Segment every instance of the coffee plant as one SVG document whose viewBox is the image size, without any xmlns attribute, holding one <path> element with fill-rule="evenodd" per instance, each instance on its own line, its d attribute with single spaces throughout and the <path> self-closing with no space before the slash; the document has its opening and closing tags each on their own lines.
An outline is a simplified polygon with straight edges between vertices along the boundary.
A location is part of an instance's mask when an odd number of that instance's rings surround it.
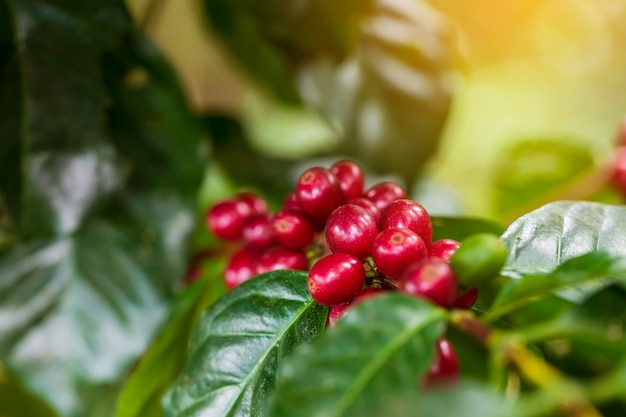
<svg viewBox="0 0 626 417">
<path fill-rule="evenodd" d="M 333 148 L 295 157 L 259 150 L 250 116 L 192 108 L 178 75 L 151 40 L 147 28 L 166 2 L 150 0 L 145 17 L 129 13 L 130 1 L 0 0 L 0 417 L 292 417 L 397 416 L 522 417 L 545 416 L 626 416 L 626 123 L 622 124 L 607 158 L 596 164 L 588 151 L 547 140 L 540 151 L 523 142 L 511 155 L 548 155 L 550 161 L 571 161 L 552 179 L 520 186 L 516 163 L 503 159 L 502 176 L 494 179 L 494 212 L 479 216 L 437 214 L 415 189 L 429 181 L 423 174 L 438 148 L 454 92 L 449 83 L 456 54 L 453 24 L 427 1 L 202 1 L 202 14 L 240 69 L 281 113 L 278 142 L 301 141 L 303 130 L 333 134 Z M 569 183 L 568 193 L 579 198 L 545 198 L 556 184 Z M 435 193 L 447 205 L 443 187 Z M 403 28 L 389 37 L 388 27 Z"/>
</svg>

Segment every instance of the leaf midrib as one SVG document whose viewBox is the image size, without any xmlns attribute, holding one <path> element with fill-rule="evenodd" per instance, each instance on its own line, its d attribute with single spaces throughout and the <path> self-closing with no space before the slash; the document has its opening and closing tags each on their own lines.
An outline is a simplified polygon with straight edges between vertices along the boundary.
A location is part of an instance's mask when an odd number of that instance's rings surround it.
<svg viewBox="0 0 626 417">
<path fill-rule="evenodd" d="M 374 356 L 357 376 L 352 383 L 338 401 L 339 405 L 336 409 L 336 412 L 331 416 L 338 417 L 344 416 L 349 407 L 353 404 L 358 395 L 371 380 L 376 373 L 389 358 L 406 343 L 406 341 L 418 331 L 425 328 L 444 316 L 440 310 L 433 310 L 427 320 L 420 321 L 419 325 L 408 328 L 401 332 L 388 343 L 386 348 L 378 350 L 378 354 Z"/>
<path fill-rule="evenodd" d="M 299 311 L 287 324 L 281 331 L 275 334 L 275 336 L 270 343 L 264 353 L 259 359 L 244 379 L 238 384 L 229 384 L 219 387 L 218 390 L 228 386 L 235 386 L 240 388 L 236 397 L 234 397 L 225 415 L 226 416 L 231 416 L 236 404 L 238 404 L 240 399 L 244 392 L 244 388 L 248 386 L 254 377 L 265 363 L 267 358 L 280 342 L 284 336 L 300 318 L 304 314 L 306 313 L 315 302 L 313 299 L 309 299 Z M 211 393 L 215 392 L 217 390 L 212 390 L 205 396 L 201 399 L 205 398 Z M 193 404 L 192 406 L 187 408 L 193 408 Z"/>
</svg>

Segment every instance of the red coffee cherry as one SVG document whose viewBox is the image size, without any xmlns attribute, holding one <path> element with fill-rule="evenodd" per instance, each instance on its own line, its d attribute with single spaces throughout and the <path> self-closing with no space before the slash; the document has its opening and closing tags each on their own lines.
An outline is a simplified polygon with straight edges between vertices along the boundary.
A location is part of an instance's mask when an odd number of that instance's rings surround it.
<svg viewBox="0 0 626 417">
<path fill-rule="evenodd" d="M 370 255 L 374 239 L 378 233 L 376 222 L 369 212 L 361 207 L 354 205 L 347 204 L 339 207 L 332 212 L 327 221 L 325 229 L 325 236 L 329 247 L 333 253 L 348 253 L 362 260 Z"/>
<path fill-rule="evenodd" d="M 246 191 L 244 191 L 236 194 L 233 199 L 248 206 L 251 214 L 264 214 L 268 212 L 268 208 L 266 202 L 262 197 L 255 193 Z"/>
<path fill-rule="evenodd" d="M 460 367 L 457 355 L 453 347 L 448 340 L 442 338 L 437 342 L 435 355 L 435 359 L 423 380 L 423 387 L 428 388 L 436 386 L 449 385 L 456 383 L 458 381 L 460 374 Z"/>
<path fill-rule="evenodd" d="M 620 146 L 615 149 L 615 158 L 613 174 L 613 180 L 614 184 L 618 187 L 620 191 L 626 193 L 626 146 Z"/>
<path fill-rule="evenodd" d="M 250 217 L 245 221 L 243 229 L 243 237 L 248 245 L 263 249 L 270 247 L 275 243 L 274 237 L 270 221 L 271 219 L 269 214 L 257 214 Z"/>
<path fill-rule="evenodd" d="M 406 191 L 401 186 L 394 182 L 381 182 L 373 186 L 364 193 L 364 196 L 373 202 L 377 209 L 382 212 L 385 207 L 394 200 L 407 198 Z"/>
<path fill-rule="evenodd" d="M 407 199 L 397 199 L 387 205 L 381 213 L 379 224 L 380 231 L 392 227 L 410 229 L 419 235 L 427 245 L 431 243 L 432 237 L 432 223 L 429 215 L 422 205 L 414 201 Z"/>
<path fill-rule="evenodd" d="M 478 298 L 479 294 L 479 288 L 471 288 L 456 297 L 456 298 L 453 302 L 452 307 L 456 309 L 468 310 L 474 305 Z"/>
<path fill-rule="evenodd" d="M 220 201 L 213 205 L 209 211 L 206 218 L 208 228 L 218 237 L 227 241 L 236 241 L 242 238 L 244 224 L 247 218 L 253 213 L 248 203 L 234 199 L 229 199 Z"/>
<path fill-rule="evenodd" d="M 293 193 L 288 194 L 283 203 L 283 209 L 288 209 L 300 212 L 303 212 L 302 206 L 301 206 L 297 196 L 295 192 L 291 192 Z"/>
<path fill-rule="evenodd" d="M 392 277 L 400 277 L 406 272 L 408 268 L 427 257 L 427 247 L 421 237 L 409 229 L 401 228 L 389 228 L 379 233 L 374 240 L 371 251 L 374 262 L 381 272 Z"/>
<path fill-rule="evenodd" d="M 320 304 L 327 305 L 335 305 L 349 302 L 360 290 L 364 284 L 365 280 L 365 271 L 361 261 L 357 258 L 351 255 L 344 253 L 333 253 L 325 256 L 319 259 L 312 267 L 308 275 L 307 284 L 308 290 L 312 298 Z"/>
<path fill-rule="evenodd" d="M 242 248 L 233 254 L 226 266 L 224 273 L 224 281 L 227 289 L 231 289 L 256 275 L 254 269 L 254 265 L 259 253 L 258 249 L 248 246 Z"/>
<path fill-rule="evenodd" d="M 375 220 L 377 225 L 380 217 L 380 212 L 377 208 L 372 201 L 364 197 L 355 197 L 357 198 L 352 198 L 347 201 L 346 204 L 351 204 L 359 206 L 363 208 L 369 212 Z"/>
<path fill-rule="evenodd" d="M 341 318 L 352 308 L 360 303 L 365 300 L 370 298 L 381 294 L 386 291 L 381 288 L 376 288 L 370 287 L 361 290 L 353 299 L 352 301 L 347 303 L 336 305 L 330 306 L 328 317 L 327 316 L 326 328 L 331 327 Z"/>
<path fill-rule="evenodd" d="M 345 197 L 347 199 L 359 196 L 363 193 L 364 181 L 364 175 L 362 169 L 355 163 L 348 160 L 342 160 L 335 163 L 330 167 L 330 171 L 337 179 Z"/>
<path fill-rule="evenodd" d="M 261 254 L 257 259 L 254 268 L 257 275 L 277 270 L 301 270 L 306 271 L 308 268 L 308 261 L 306 256 L 303 252 L 279 246 L 268 249 Z"/>
<path fill-rule="evenodd" d="M 447 307 L 451 305 L 455 298 L 458 286 L 456 279 L 450 265 L 446 262 L 435 258 L 427 259 L 411 267 L 401 278 L 400 290 L 406 293 L 426 298 L 443 307 Z"/>
<path fill-rule="evenodd" d="M 441 239 L 432 242 L 428 249 L 428 257 L 441 259 L 447 262 L 449 262 L 451 258 L 454 253 L 460 246 L 460 242 L 452 239 Z"/>
<path fill-rule="evenodd" d="M 282 245 L 286 247 L 299 250 L 303 249 L 312 242 L 315 232 L 313 227 L 308 219 L 303 213 L 288 209 L 284 209 L 277 212 L 272 220 L 271 226 L 276 240 Z"/>
<path fill-rule="evenodd" d="M 319 167 L 314 167 L 305 171 L 300 177 L 297 183 L 295 190 L 298 200 L 305 213 L 317 219 L 326 219 L 332 211 L 344 202 L 345 198 L 336 177 L 327 169 Z"/>
</svg>

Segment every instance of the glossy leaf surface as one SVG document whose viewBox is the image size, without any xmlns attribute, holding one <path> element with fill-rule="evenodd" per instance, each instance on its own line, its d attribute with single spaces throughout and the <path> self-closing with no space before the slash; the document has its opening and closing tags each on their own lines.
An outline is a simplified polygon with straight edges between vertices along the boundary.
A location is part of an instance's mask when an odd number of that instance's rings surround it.
<svg viewBox="0 0 626 417">
<path fill-rule="evenodd" d="M 162 416 L 161 398 L 183 369 L 187 358 L 187 349 L 192 329 L 198 317 L 208 307 L 225 291 L 220 274 L 223 267 L 222 263 L 213 263 L 209 271 L 203 275 L 207 276 L 211 279 L 204 279 L 191 286 L 179 297 L 172 308 L 173 312 L 166 327 L 162 330 L 146 353 L 121 392 L 116 409 L 115 417 L 135 417 Z"/>
<path fill-rule="evenodd" d="M 252 279 L 241 284 L 226 294 L 202 314 L 194 328 L 189 348 L 188 358 L 184 371 L 168 392 L 163 401 L 164 416 L 169 417 L 181 417 L 202 415 L 229 416 L 260 416 L 267 397 L 273 390 L 278 366 L 298 345 L 316 338 L 323 329 L 326 320 L 327 308 L 319 305 L 310 298 L 306 288 L 306 273 L 299 271 L 275 271 Z"/>
<path fill-rule="evenodd" d="M 27 389 L 62 416 L 110 416 L 122 378 L 147 345 L 163 319 L 185 269 L 188 240 L 195 221 L 195 193 L 203 174 L 201 122 L 190 114 L 171 69 L 141 35 L 131 30 L 131 22 L 122 2 L 90 2 L 81 6 L 31 0 L 21 2 L 5 1 L 0 6 L 2 52 L 9 58 L 2 62 L 1 81 L 10 87 L 0 100 L 0 125 L 9 127 L 0 160 L 11 159 L 12 163 L 2 164 L 2 193 L 9 203 L 8 215 L 23 214 L 9 241 L 0 258 L 0 355 L 11 375 Z M 16 96 L 13 107 L 5 105 L 4 98 Z M 133 153 L 133 146 L 146 151 Z"/>
<path fill-rule="evenodd" d="M 270 405 L 267 415 L 275 417 L 314 417 L 373 416 L 383 412 L 396 397 L 417 392 L 421 376 L 426 372 L 433 358 L 436 340 L 442 335 L 444 323 L 443 318 L 444 312 L 426 301 L 410 296 L 395 293 L 371 298 L 352 309 L 321 338 L 298 349 L 292 357 L 283 364 L 278 377 L 276 393 Z"/>
<path fill-rule="evenodd" d="M 503 272 L 512 275 L 551 271 L 566 261 L 585 254 L 598 251 L 619 257 L 626 256 L 626 207 L 590 202 L 557 201 L 544 206 L 521 217 L 510 225 L 501 238 L 509 248 L 509 255 Z"/>
<path fill-rule="evenodd" d="M 4 0 L 0 6 L 0 43 L 7 55 L 0 68 L 0 123 L 3 139 L 0 148 L 0 186 L 7 197 L 11 214 L 25 232 L 50 234 L 71 232 L 79 228 L 87 215 L 122 185 L 125 175 L 122 159 L 105 135 L 101 111 L 109 98 L 102 82 L 101 58 L 104 51 L 120 39 L 129 21 L 121 0 L 107 2 L 99 1 L 84 3 L 79 7 L 59 1 L 23 0 Z"/>
</svg>

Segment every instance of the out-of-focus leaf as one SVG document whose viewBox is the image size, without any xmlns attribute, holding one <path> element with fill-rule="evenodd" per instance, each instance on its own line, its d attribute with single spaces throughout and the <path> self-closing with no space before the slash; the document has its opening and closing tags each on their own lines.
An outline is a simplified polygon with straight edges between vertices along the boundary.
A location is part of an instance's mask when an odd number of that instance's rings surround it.
<svg viewBox="0 0 626 417">
<path fill-rule="evenodd" d="M 545 354 L 552 362 L 574 374 L 581 376 L 593 375 L 613 366 L 622 359 L 626 344 L 626 338 L 624 334 L 624 324 L 626 320 L 626 312 L 623 308 L 626 297 L 626 291 L 618 286 L 610 286 L 591 296 L 580 304 L 573 306 L 562 312 L 533 325 L 520 327 L 521 331 L 529 341 L 536 343 L 543 342 Z"/>
<path fill-rule="evenodd" d="M 28 393 L 22 386 L 7 375 L 4 370 L 0 367 L 0 416 L 7 417 L 58 417 L 55 413 L 43 403 Z"/>
<path fill-rule="evenodd" d="M 433 226 L 433 240 L 448 238 L 460 241 L 469 236 L 479 233 L 490 233 L 500 235 L 504 232 L 504 228 L 501 224 L 491 220 L 478 218 L 466 217 L 456 217 L 434 216 L 431 218 Z"/>
<path fill-rule="evenodd" d="M 11 173 L 9 180 L 17 192 L 27 226 L 0 258 L 0 356 L 12 376 L 62 416 L 111 416 L 122 378 L 147 345 L 164 318 L 175 289 L 182 281 L 196 208 L 195 196 L 203 174 L 202 123 L 190 113 L 170 68 L 132 28 L 122 2 L 94 2 L 71 6 L 59 1 L 49 2 L 29 1 L 1 3 L 14 35 L 2 75 L 18 77 L 1 81 L 12 83 L 10 88 L 19 88 L 18 114 L 0 106 L 0 123 L 22 126 L 18 133 L 19 153 L 1 151 L 2 157 L 16 157 L 25 169 Z M 17 197 L 5 187 L 3 191 L 9 199 Z M 20 62 L 20 71 L 9 70 Z"/>
<path fill-rule="evenodd" d="M 490 309 L 486 314 L 485 318 L 492 319 L 500 316 L 542 297 L 561 291 L 561 295 L 567 298 L 583 300 L 593 293 L 597 292 L 617 279 L 623 283 L 626 278 L 626 258 L 621 258 L 601 252 L 592 252 L 581 256 L 567 259 L 552 272 L 523 275 L 521 278 L 512 280 L 503 287 Z"/>
<path fill-rule="evenodd" d="M 531 206 L 533 201 L 543 201 L 552 193 L 571 183 L 576 177 L 594 167 L 594 160 L 590 150 L 567 141 L 534 140 L 519 143 L 513 148 L 499 158 L 500 164 L 495 170 L 494 177 L 494 209 L 499 217 L 519 212 L 520 208 Z"/>
<path fill-rule="evenodd" d="M 358 416 L 369 417 L 377 417 L 382 415 L 390 417 L 419 416 L 447 416 L 470 417 L 496 417 L 509 416 L 514 404 L 506 401 L 502 396 L 498 396 L 491 388 L 471 381 L 461 381 L 453 387 L 419 392 L 415 387 L 414 392 L 403 392 L 398 395 L 390 395 L 385 402 L 363 412 Z"/>
<path fill-rule="evenodd" d="M 125 174 L 119 155 L 105 136 L 101 111 L 107 100 L 107 93 L 102 83 L 101 58 L 104 50 L 120 39 L 128 20 L 121 0 L 85 2 L 78 6 L 58 1 L 24 0 L 4 0 L 0 6 L 0 51 L 0 82 L 0 130 L 3 136 L 0 147 L 0 187 L 7 198 L 12 218 L 16 218 L 23 232 L 43 234 L 70 233 L 79 228 L 88 214 L 122 185 Z"/>
<path fill-rule="evenodd" d="M 206 118 L 205 122 L 214 141 L 214 158 L 228 174 L 231 179 L 238 184 L 262 190 L 264 195 L 270 199 L 282 201 L 289 192 L 293 191 L 293 185 L 287 179 L 296 162 L 294 162 L 262 155 L 251 147 L 240 124 L 231 118 L 220 116 L 211 116 Z"/>
<path fill-rule="evenodd" d="M 327 308 L 318 304 L 310 298 L 306 286 L 306 273 L 301 271 L 275 271 L 254 278 L 241 284 L 226 294 L 202 314 L 193 330 L 187 362 L 184 371 L 170 389 L 163 401 L 164 416 L 179 417 L 204 414 L 214 416 L 260 416 L 268 394 L 273 391 L 278 365 L 300 344 L 314 339 L 324 328 Z"/>
<path fill-rule="evenodd" d="M 428 369 L 433 359 L 436 341 L 443 333 L 443 310 L 436 308 L 429 302 L 407 295 L 395 293 L 376 297 L 355 307 L 322 337 L 314 342 L 298 349 L 291 358 L 283 363 L 280 370 L 275 393 L 266 415 L 276 417 L 376 416 L 382 413 L 393 415 L 405 415 L 394 412 L 394 398 L 418 391 L 420 378 Z"/>
<path fill-rule="evenodd" d="M 271 1 L 262 5 L 252 2 L 228 2 L 222 0 L 205 2 L 212 23 L 243 67 L 284 100 L 300 100 L 321 110 L 331 124 L 339 128 L 343 138 L 339 146 L 343 153 L 365 162 L 368 168 L 382 174 L 395 173 L 401 175 L 409 187 L 420 172 L 424 161 L 435 151 L 449 110 L 452 81 L 450 66 L 452 28 L 444 17 L 425 1 L 371 0 L 364 2 L 349 1 L 340 3 L 327 1 L 280 2 Z"/>
<path fill-rule="evenodd" d="M 570 259 L 592 252 L 601 252 L 618 257 L 626 257 L 626 207 L 589 202 L 558 201 L 546 205 L 521 217 L 510 225 L 501 238 L 509 248 L 509 255 L 504 270 L 508 275 L 520 275 L 552 271 L 562 263 Z"/>
<path fill-rule="evenodd" d="M 221 275 L 223 263 L 213 262 L 207 272 L 202 274 L 204 279 L 193 285 L 179 297 L 172 310 L 174 312 L 167 325 L 155 340 L 125 385 L 118 400 L 115 417 L 157 417 L 162 415 L 161 400 L 167 390 L 182 370 L 187 359 L 188 342 L 194 325 L 200 314 L 216 300 L 224 291 Z"/>
</svg>

